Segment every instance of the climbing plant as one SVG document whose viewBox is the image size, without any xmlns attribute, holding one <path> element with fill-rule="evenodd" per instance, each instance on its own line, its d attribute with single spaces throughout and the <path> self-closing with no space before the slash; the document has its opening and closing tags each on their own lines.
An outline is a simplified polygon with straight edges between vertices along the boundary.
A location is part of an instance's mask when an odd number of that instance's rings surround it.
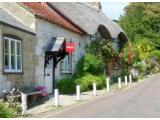
<svg viewBox="0 0 160 120">
<path fill-rule="evenodd" d="M 112 47 L 110 42 L 108 40 L 99 38 L 97 39 L 87 46 L 86 50 L 88 51 L 86 52 L 94 55 L 97 57 L 102 59 L 105 63 L 110 61 L 113 55 L 113 51 L 114 51 Z"/>
</svg>

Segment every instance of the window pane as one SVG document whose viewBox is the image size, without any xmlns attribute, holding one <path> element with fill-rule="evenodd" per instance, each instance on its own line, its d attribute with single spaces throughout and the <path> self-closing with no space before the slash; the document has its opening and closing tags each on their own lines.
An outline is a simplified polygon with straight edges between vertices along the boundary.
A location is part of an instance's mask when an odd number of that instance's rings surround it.
<svg viewBox="0 0 160 120">
<path fill-rule="evenodd" d="M 4 50 L 6 54 L 8 54 L 9 48 L 9 40 L 6 40 L 5 38 L 4 42 L 5 46 L 4 47 L 5 50 Z"/>
<path fill-rule="evenodd" d="M 17 54 L 20 55 L 21 53 L 21 51 L 20 42 L 17 42 Z"/>
<path fill-rule="evenodd" d="M 4 62 L 4 69 L 9 69 L 9 55 L 5 55 L 4 58 L 5 59 Z"/>
<path fill-rule="evenodd" d="M 66 55 L 68 56 L 64 56 L 66 57 L 62 60 L 61 65 L 61 69 L 62 71 L 71 72 L 71 55 Z"/>
<path fill-rule="evenodd" d="M 11 41 L 11 54 L 14 55 L 15 53 L 15 41 Z"/>
<path fill-rule="evenodd" d="M 17 56 L 17 69 L 20 70 L 21 68 L 21 56 Z"/>
<path fill-rule="evenodd" d="M 67 67 L 68 69 L 68 63 L 67 65 L 68 61 L 68 56 L 66 56 L 65 59 L 65 71 L 68 71 Z"/>
<path fill-rule="evenodd" d="M 11 58 L 11 69 L 15 69 L 15 56 L 12 55 Z"/>
</svg>

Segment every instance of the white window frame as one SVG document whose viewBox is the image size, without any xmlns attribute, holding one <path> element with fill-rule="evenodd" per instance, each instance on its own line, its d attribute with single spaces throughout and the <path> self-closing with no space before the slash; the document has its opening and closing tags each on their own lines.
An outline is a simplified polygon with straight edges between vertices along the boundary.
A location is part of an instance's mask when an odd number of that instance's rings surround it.
<svg viewBox="0 0 160 120">
<path fill-rule="evenodd" d="M 7 37 L 3 37 L 4 42 L 3 46 L 4 44 L 3 51 L 3 56 L 4 60 L 3 65 L 3 69 L 5 73 L 22 73 L 22 44 L 21 40 L 18 40 L 13 38 Z M 11 66 L 11 55 L 12 57 L 11 50 L 11 41 L 14 41 L 15 45 L 14 44 L 15 50 L 15 69 L 12 69 Z M 8 51 L 9 63 L 9 67 L 7 70 L 5 67 L 5 54 L 6 56 L 5 49 L 6 49 L 5 46 L 5 40 L 8 40 L 9 44 Z M 18 57 L 19 55 L 20 59 L 21 65 L 19 70 L 17 67 L 17 59 Z M 18 56 L 17 47 L 17 43 L 20 43 L 20 56 L 19 54 Z"/>
<path fill-rule="evenodd" d="M 64 59 L 61 61 L 60 71 L 61 73 L 65 73 L 68 74 L 66 73 L 71 74 L 72 72 L 72 54 L 67 54 L 69 55 L 66 55 Z M 68 66 L 66 67 L 67 69 L 64 68 L 64 66 Z M 67 60 L 69 60 L 68 57 L 70 57 L 70 61 Z M 69 64 L 68 65 L 68 63 L 69 63 Z"/>
</svg>

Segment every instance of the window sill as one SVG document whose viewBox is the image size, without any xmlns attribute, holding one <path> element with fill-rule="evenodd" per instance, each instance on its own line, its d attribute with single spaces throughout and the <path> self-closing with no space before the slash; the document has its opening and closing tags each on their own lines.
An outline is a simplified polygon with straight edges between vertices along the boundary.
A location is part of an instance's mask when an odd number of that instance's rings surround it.
<svg viewBox="0 0 160 120">
<path fill-rule="evenodd" d="M 24 74 L 24 72 L 9 72 L 3 71 L 3 74 Z"/>
</svg>

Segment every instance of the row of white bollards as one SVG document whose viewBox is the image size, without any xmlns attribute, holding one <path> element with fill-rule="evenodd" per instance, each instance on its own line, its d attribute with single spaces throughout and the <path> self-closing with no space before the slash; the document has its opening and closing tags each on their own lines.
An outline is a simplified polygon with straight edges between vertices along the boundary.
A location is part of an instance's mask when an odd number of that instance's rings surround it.
<svg viewBox="0 0 160 120">
<path fill-rule="evenodd" d="M 118 84 L 120 90 L 121 87 L 121 77 L 118 78 Z M 128 80 L 126 75 L 125 77 L 125 84 L 127 87 L 128 84 Z M 129 75 L 129 82 L 131 85 L 132 81 L 132 75 Z"/>
<path fill-rule="evenodd" d="M 59 96 L 58 89 L 55 89 L 55 106 L 59 106 Z M 76 100 L 79 101 L 80 99 L 80 85 L 77 85 L 76 88 Z M 106 90 L 108 94 L 110 91 L 110 79 L 108 76 L 106 79 Z M 97 92 L 96 83 L 93 83 L 93 95 L 96 96 L 97 96 Z M 118 80 L 118 85 L 120 89 L 122 87 L 121 82 L 122 84 L 121 79 L 121 77 L 119 77 Z M 129 80 L 130 84 L 132 81 L 132 77 L 133 76 L 129 75 Z M 128 82 L 127 77 L 126 75 L 125 78 L 125 85 L 129 84 L 126 82 Z"/>
<path fill-rule="evenodd" d="M 26 114 L 25 113 L 27 110 L 27 95 L 22 93 L 21 92 L 22 107 L 22 114 Z M 59 93 L 58 89 L 55 89 L 54 92 L 54 103 L 57 108 L 59 105 Z M 80 99 L 80 85 L 77 85 L 76 88 L 76 100 L 79 101 Z M 106 92 L 109 93 L 110 91 L 110 79 L 108 76 L 106 79 Z M 96 83 L 93 83 L 93 95 L 96 96 L 97 96 L 97 92 Z M 118 80 L 118 84 L 119 90 L 122 86 L 122 84 L 121 77 L 119 77 Z M 125 84 L 127 87 L 128 84 L 128 80 L 126 75 L 125 77 Z M 132 77 L 133 76 L 129 75 L 129 82 L 132 83 Z"/>
</svg>

